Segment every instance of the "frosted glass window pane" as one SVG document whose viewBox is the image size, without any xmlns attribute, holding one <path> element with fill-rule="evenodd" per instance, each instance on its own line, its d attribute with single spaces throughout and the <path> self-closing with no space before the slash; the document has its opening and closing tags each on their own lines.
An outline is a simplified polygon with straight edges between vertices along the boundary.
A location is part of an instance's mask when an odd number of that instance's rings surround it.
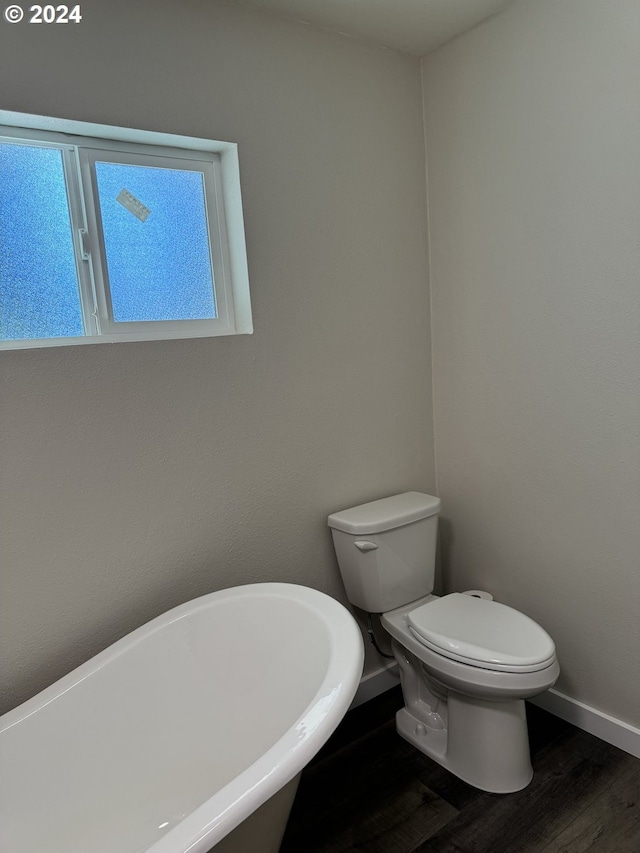
<svg viewBox="0 0 640 853">
<path fill-rule="evenodd" d="M 70 219 L 61 150 L 0 142 L 0 338 L 7 340 L 76 336 L 84 335 Z"/>
<path fill-rule="evenodd" d="M 203 173 L 184 170 L 95 162 L 96 175 L 114 322 L 214 319 L 216 315 L 204 190 Z M 118 201 L 119 197 L 130 202 L 130 208 Z"/>
</svg>

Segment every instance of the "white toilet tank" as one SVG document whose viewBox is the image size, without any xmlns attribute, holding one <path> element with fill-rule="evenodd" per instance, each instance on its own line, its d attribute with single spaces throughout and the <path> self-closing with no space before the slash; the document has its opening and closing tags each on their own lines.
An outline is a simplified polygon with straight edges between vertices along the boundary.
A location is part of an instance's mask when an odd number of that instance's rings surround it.
<svg viewBox="0 0 640 853">
<path fill-rule="evenodd" d="M 437 524 L 440 502 L 439 498 L 416 492 L 406 492 L 332 514 L 328 519 L 339 566 L 349 602 L 370 613 L 381 613 L 409 603 L 432 592 L 434 583 Z"/>
</svg>

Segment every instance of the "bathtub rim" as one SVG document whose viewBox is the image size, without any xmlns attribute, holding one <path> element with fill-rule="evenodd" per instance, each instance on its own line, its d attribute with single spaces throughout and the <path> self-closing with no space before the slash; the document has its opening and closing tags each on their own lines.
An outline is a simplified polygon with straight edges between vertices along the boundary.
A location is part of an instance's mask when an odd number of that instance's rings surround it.
<svg viewBox="0 0 640 853">
<path fill-rule="evenodd" d="M 163 613 L 124 636 L 33 697 L 0 717 L 0 734 L 31 716 L 51 702 L 156 632 L 211 605 L 241 598 L 278 598 L 309 609 L 326 625 L 329 642 L 329 657 L 324 677 L 305 709 L 284 734 L 249 766 L 148 847 L 145 853 L 206 853 L 301 771 L 331 735 L 347 711 L 359 684 L 364 661 L 364 650 L 361 632 L 354 618 L 344 605 L 325 593 L 309 587 L 291 583 L 267 582 L 242 585 L 212 592 L 186 602 Z M 305 735 L 300 735 L 300 727 L 305 728 Z"/>
</svg>

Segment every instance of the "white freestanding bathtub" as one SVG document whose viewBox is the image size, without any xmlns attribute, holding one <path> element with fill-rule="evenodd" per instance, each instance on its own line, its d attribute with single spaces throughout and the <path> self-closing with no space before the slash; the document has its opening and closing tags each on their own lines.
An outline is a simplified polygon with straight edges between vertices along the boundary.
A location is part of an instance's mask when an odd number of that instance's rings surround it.
<svg viewBox="0 0 640 853">
<path fill-rule="evenodd" d="M 200 853 L 211 850 L 268 853 L 278 850 L 300 772 L 333 731 L 351 703 L 361 675 L 363 659 L 362 637 L 351 615 L 340 603 L 318 591 L 295 585 L 274 583 L 249 585 L 210 594 L 175 608 L 135 631 L 0 719 L 0 850 L 9 853 Z"/>
</svg>

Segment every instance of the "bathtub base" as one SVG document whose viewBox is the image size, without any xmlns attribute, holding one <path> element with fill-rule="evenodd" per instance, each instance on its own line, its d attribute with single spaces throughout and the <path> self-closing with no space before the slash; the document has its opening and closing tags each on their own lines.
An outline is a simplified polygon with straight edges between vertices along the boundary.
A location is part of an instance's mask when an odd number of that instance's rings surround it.
<svg viewBox="0 0 640 853">
<path fill-rule="evenodd" d="M 278 853 L 284 834 L 289 815 L 295 796 L 301 774 L 299 774 L 287 784 L 230 833 L 211 849 L 210 853 Z"/>
</svg>

